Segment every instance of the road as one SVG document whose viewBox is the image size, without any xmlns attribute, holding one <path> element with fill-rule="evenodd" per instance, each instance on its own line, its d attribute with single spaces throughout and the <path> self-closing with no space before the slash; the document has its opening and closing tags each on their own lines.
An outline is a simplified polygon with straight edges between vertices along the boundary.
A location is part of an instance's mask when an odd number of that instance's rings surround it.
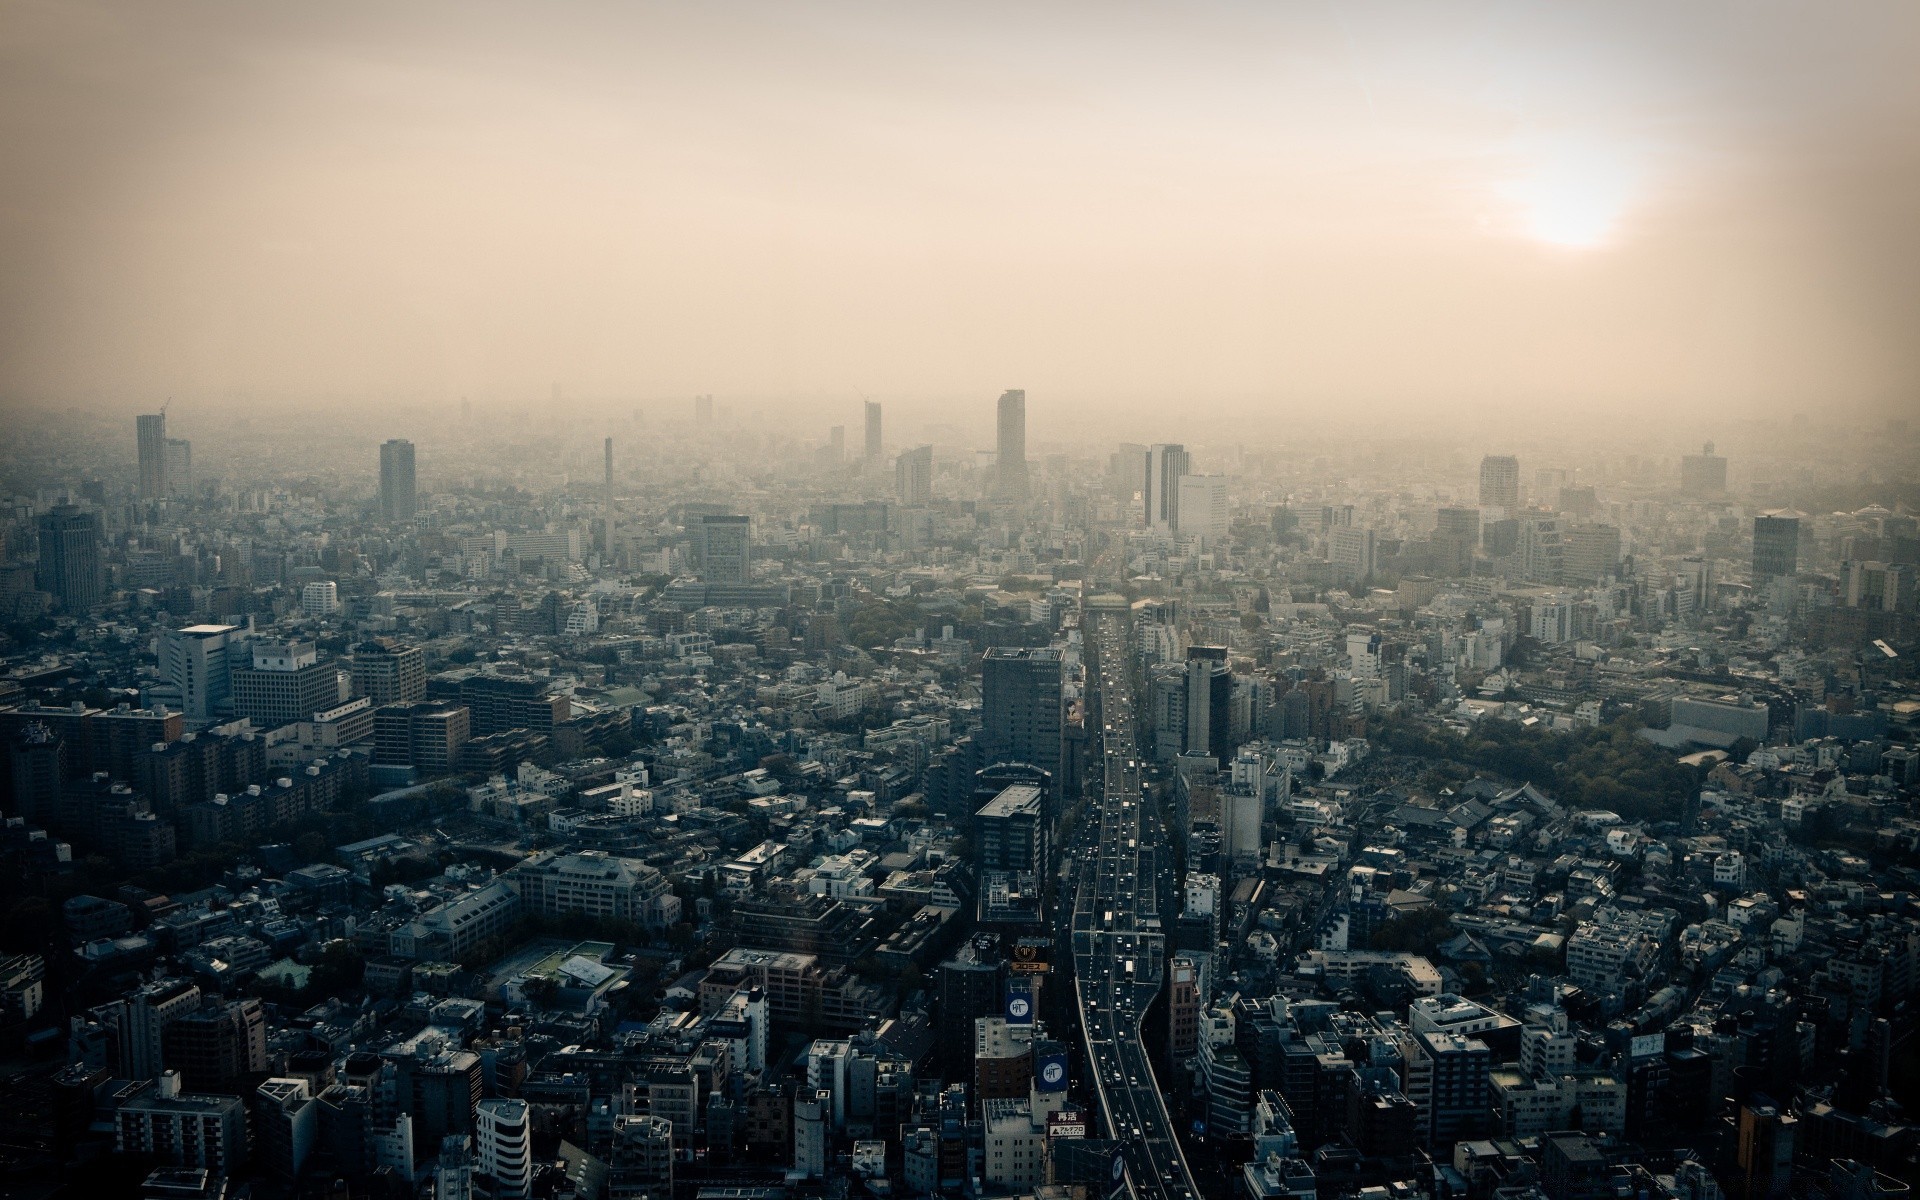
<svg viewBox="0 0 1920 1200">
<path fill-rule="evenodd" d="M 1075 875 L 1074 902 L 1066 920 L 1074 954 L 1075 992 L 1094 1091 L 1108 1136 L 1126 1144 L 1132 1196 L 1195 1200 L 1197 1193 L 1141 1038 L 1141 1019 L 1161 985 L 1166 954 L 1160 903 L 1171 894 L 1172 862 L 1158 814 L 1143 804 L 1134 701 L 1128 675 L 1127 630 L 1122 613 L 1089 612 L 1086 629 L 1091 685 L 1100 726 L 1101 794 L 1067 852 Z"/>
</svg>

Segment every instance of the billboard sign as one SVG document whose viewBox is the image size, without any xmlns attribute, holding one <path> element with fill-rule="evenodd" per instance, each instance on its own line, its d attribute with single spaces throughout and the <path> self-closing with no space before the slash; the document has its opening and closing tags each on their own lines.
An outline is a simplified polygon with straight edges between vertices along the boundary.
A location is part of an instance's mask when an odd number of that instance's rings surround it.
<svg viewBox="0 0 1920 1200">
<path fill-rule="evenodd" d="M 1034 1005 L 1031 985 L 1024 980 L 1010 979 L 1007 985 L 1005 1008 L 1005 1018 L 1009 1024 L 1030 1025 L 1034 1022 Z"/>
<path fill-rule="evenodd" d="M 1035 1068 L 1035 1078 L 1037 1087 L 1043 1092 L 1064 1092 L 1067 1088 L 1067 1060 L 1065 1052 L 1052 1052 L 1039 1056 Z"/>
</svg>

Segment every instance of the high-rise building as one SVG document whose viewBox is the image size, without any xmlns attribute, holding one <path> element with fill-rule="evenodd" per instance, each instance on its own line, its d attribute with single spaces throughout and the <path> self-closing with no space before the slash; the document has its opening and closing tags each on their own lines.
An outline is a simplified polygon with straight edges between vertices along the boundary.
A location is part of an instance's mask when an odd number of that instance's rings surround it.
<svg viewBox="0 0 1920 1200">
<path fill-rule="evenodd" d="M 751 581 L 750 519 L 744 515 L 709 515 L 697 517 L 695 528 L 695 551 L 701 577 L 705 582 L 745 584 Z"/>
<path fill-rule="evenodd" d="M 411 766 L 428 776 L 452 772 L 458 763 L 461 750 L 470 739 L 470 712 L 466 707 L 452 703 L 419 701 L 411 703 L 385 705 L 375 711 L 374 763 L 382 765 Z"/>
<path fill-rule="evenodd" d="M 611 567 L 615 557 L 614 474 L 613 439 L 610 435 L 604 441 L 604 467 L 601 551 L 603 567 Z"/>
<path fill-rule="evenodd" d="M 525 1100 L 498 1098 L 480 1101 L 476 1111 L 473 1137 L 476 1153 L 476 1174 L 493 1182 L 492 1194 L 502 1200 L 523 1200 L 531 1193 L 532 1167 L 530 1108 Z"/>
<path fill-rule="evenodd" d="M 333 581 L 316 580 L 308 582 L 303 588 L 301 598 L 302 614 L 308 616 L 325 616 L 339 612 L 338 589 L 337 584 Z"/>
<path fill-rule="evenodd" d="M 264 1074 L 268 1068 L 265 1014 L 258 999 L 249 997 L 209 1006 L 187 1013 L 167 1025 L 163 1035 L 164 1057 L 168 1067 L 181 1073 L 184 1087 L 192 1090 L 219 1093 L 233 1092 L 243 1080 Z"/>
<path fill-rule="evenodd" d="M 388 522 L 410 520 L 416 515 L 415 447 L 409 440 L 391 438 L 380 446 L 380 516 Z"/>
<path fill-rule="evenodd" d="M 1175 532 L 1179 526 L 1179 479 L 1189 473 L 1189 456 L 1181 444 L 1155 444 L 1149 448 L 1146 460 L 1146 485 L 1144 489 L 1144 522 L 1147 527 L 1160 532 Z"/>
<path fill-rule="evenodd" d="M 35 587 L 53 595 L 62 608 L 70 612 L 81 612 L 100 603 L 104 599 L 100 557 L 100 523 L 97 514 L 72 505 L 58 505 L 38 518 L 39 558 L 35 574 Z"/>
<path fill-rule="evenodd" d="M 1735 1157 L 1737 1177 L 1728 1193 L 1732 1200 L 1771 1200 L 1788 1194 L 1798 1123 L 1797 1117 L 1778 1110 L 1765 1096 L 1757 1095 L 1749 1102 L 1741 1106 L 1737 1118 L 1737 1139 Z"/>
<path fill-rule="evenodd" d="M 1169 1054 L 1176 1065 L 1187 1063 L 1197 1052 L 1198 1027 L 1201 1004 L 1199 970 L 1193 957 L 1188 954 L 1176 954 L 1170 963 L 1168 1009 L 1169 1033 Z"/>
<path fill-rule="evenodd" d="M 1539 509 L 1529 509 L 1520 519 L 1520 556 L 1522 570 L 1529 581 L 1541 583 L 1560 583 L 1564 570 L 1564 545 L 1559 516 L 1555 513 Z"/>
<path fill-rule="evenodd" d="M 136 419 L 139 479 L 138 490 L 141 499 L 156 500 L 168 495 L 166 416 L 162 413 L 139 415 Z"/>
<path fill-rule="evenodd" d="M 1755 516 L 1753 523 L 1752 583 L 1757 587 L 1774 578 L 1791 577 L 1797 573 L 1799 543 L 1803 514 L 1792 510 L 1775 510 Z"/>
<path fill-rule="evenodd" d="M 168 706 L 180 710 L 189 723 L 205 724 L 233 714 L 232 672 L 250 664 L 252 631 L 249 627 L 219 624 L 199 624 L 176 630 L 161 630 L 154 643 L 162 689 L 155 689 L 156 695 L 164 689 Z"/>
<path fill-rule="evenodd" d="M 1700 454 L 1683 456 L 1681 462 L 1681 491 L 1691 497 L 1710 498 L 1724 495 L 1726 488 L 1727 460 L 1715 454 L 1714 442 L 1706 442 Z"/>
<path fill-rule="evenodd" d="M 252 720 L 258 728 L 272 728 L 291 722 L 311 719 L 314 713 L 334 707 L 339 701 L 338 669 L 331 660 L 321 661 L 312 642 L 254 641 L 250 666 L 232 670 L 234 714 Z"/>
<path fill-rule="evenodd" d="M 835 464 L 844 463 L 846 456 L 846 427 L 842 425 L 835 425 L 830 427 L 828 452 L 830 460 Z"/>
<path fill-rule="evenodd" d="M 1124 504 L 1137 499 L 1145 489 L 1149 447 L 1140 444 L 1122 443 L 1109 458 L 1109 476 L 1112 494 Z"/>
<path fill-rule="evenodd" d="M 1503 514 L 1510 517 L 1519 506 L 1520 467 L 1517 457 L 1504 455 L 1490 455 L 1484 457 L 1480 468 L 1479 501 L 1482 508 L 1499 508 Z"/>
<path fill-rule="evenodd" d="M 1026 428 L 1025 391 L 1020 389 L 1009 389 L 1001 395 L 998 402 L 997 421 L 995 498 L 1005 501 L 1016 502 L 1026 499 L 1029 493 L 1028 465 L 1026 455 Z"/>
<path fill-rule="evenodd" d="M 694 420 L 697 425 L 711 425 L 714 417 L 714 401 L 711 393 L 694 396 Z"/>
<path fill-rule="evenodd" d="M 1061 653 L 1053 648 L 996 647 L 987 651 L 982 661 L 982 723 L 978 736 L 989 763 L 1008 761 L 1026 763 L 1046 771 L 1058 782 L 1063 744 L 1063 682 Z"/>
<path fill-rule="evenodd" d="M 931 500 L 932 456 L 933 446 L 923 445 L 899 455 L 896 460 L 896 494 L 902 506 L 924 506 Z"/>
<path fill-rule="evenodd" d="M 165 444 L 166 472 L 166 485 L 170 496 L 185 496 L 190 494 L 192 489 L 192 466 L 191 443 L 185 439 L 167 438 Z"/>
<path fill-rule="evenodd" d="M 389 638 L 377 638 L 354 646 L 348 664 L 353 697 L 366 697 L 376 706 L 417 701 L 425 697 L 427 681 L 423 649 Z"/>
<path fill-rule="evenodd" d="M 869 401 L 864 404 L 865 431 L 864 458 L 870 464 L 878 462 L 882 455 L 882 407 L 880 403 Z"/>
<path fill-rule="evenodd" d="M 979 871 L 1003 871 L 1039 875 L 1047 869 L 1048 845 L 1044 795 L 1040 788 L 1026 785 L 1014 785 L 1006 788 L 976 812 L 974 823 L 976 866 Z"/>
<path fill-rule="evenodd" d="M 275 1077 L 262 1082 L 254 1093 L 252 1120 L 256 1162 L 267 1173 L 281 1180 L 296 1179 L 311 1153 L 317 1140 L 319 1108 L 315 1101 L 312 1082 L 305 1077 Z"/>
<path fill-rule="evenodd" d="M 1178 533 L 1199 541 L 1203 547 L 1210 548 L 1227 534 L 1228 526 L 1227 479 L 1223 475 L 1182 475 L 1178 481 L 1179 497 L 1176 507 L 1178 514 Z"/>
<path fill-rule="evenodd" d="M 121 1154 L 151 1156 L 167 1166 L 205 1169 L 211 1176 L 233 1177 L 247 1161 L 246 1111 L 238 1096 L 183 1093 L 179 1074 L 168 1071 L 117 1110 L 116 1149 Z"/>
<path fill-rule="evenodd" d="M 1375 573 L 1377 566 L 1377 536 L 1373 529 L 1361 526 L 1337 525 L 1328 531 L 1328 558 L 1335 580 L 1341 584 L 1350 586 L 1365 581 Z"/>
<path fill-rule="evenodd" d="M 1563 536 L 1563 577 L 1570 582 L 1599 582 L 1617 574 L 1621 555 L 1621 535 L 1618 527 L 1611 525 L 1586 525 L 1567 530 Z"/>
<path fill-rule="evenodd" d="M 1185 667 L 1183 752 L 1189 755 L 1210 755 L 1224 762 L 1231 754 L 1231 716 L 1232 676 L 1227 660 L 1227 648 L 1220 646 L 1189 646 Z"/>
</svg>

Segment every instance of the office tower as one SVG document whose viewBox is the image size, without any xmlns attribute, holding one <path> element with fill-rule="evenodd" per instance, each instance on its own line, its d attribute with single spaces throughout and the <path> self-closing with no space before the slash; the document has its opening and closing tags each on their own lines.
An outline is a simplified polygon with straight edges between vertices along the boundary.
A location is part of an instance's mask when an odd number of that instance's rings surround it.
<svg viewBox="0 0 1920 1200">
<path fill-rule="evenodd" d="M 1148 446 L 1123 442 L 1109 458 L 1109 475 L 1113 495 L 1123 503 L 1137 499 L 1145 489 L 1147 466 Z"/>
<path fill-rule="evenodd" d="M 974 822 L 976 869 L 982 871 L 1003 871 L 1038 875 L 1045 872 L 1048 857 L 1047 820 L 1045 813 L 1045 796 L 1039 787 L 1014 784 L 1004 789 L 976 812 Z"/>
<path fill-rule="evenodd" d="M 185 496 L 190 494 L 192 487 L 192 471 L 191 442 L 185 439 L 167 438 L 165 444 L 166 471 L 165 476 L 168 494 L 174 496 Z"/>
<path fill-rule="evenodd" d="M 38 518 L 39 559 L 35 574 L 35 587 L 51 594 L 65 611 L 77 613 L 99 604 L 104 599 L 100 557 L 100 523 L 97 514 L 72 505 L 58 505 Z"/>
<path fill-rule="evenodd" d="M 310 581 L 302 589 L 301 606 L 303 615 L 314 617 L 329 616 L 339 611 L 338 593 L 337 584 L 332 581 Z"/>
<path fill-rule="evenodd" d="M 982 661 L 982 723 L 978 736 L 989 764 L 1008 761 L 1026 763 L 1047 772 L 1058 782 L 1063 744 L 1063 706 L 1062 659 L 1059 651 L 1051 648 L 1001 648 L 988 649 Z"/>
<path fill-rule="evenodd" d="M 95 1011 L 104 1014 L 112 1023 L 118 1046 L 118 1067 L 125 1078 L 140 1080 L 151 1079 L 160 1074 L 164 1065 L 163 1040 L 168 1025 L 199 1009 L 203 995 L 196 985 L 183 980 L 169 980 L 145 985 L 127 997 Z"/>
<path fill-rule="evenodd" d="M 877 462 L 882 454 L 882 406 L 877 402 L 867 401 L 864 406 L 865 426 L 865 435 L 864 458 L 870 464 Z"/>
<path fill-rule="evenodd" d="M 1169 976 L 1168 1016 L 1170 1057 L 1177 1066 L 1189 1062 L 1197 1052 L 1198 1022 L 1201 1005 L 1199 971 L 1191 954 L 1176 954 L 1171 960 Z"/>
<path fill-rule="evenodd" d="M 377 638 L 354 646 L 348 664 L 353 696 L 368 698 L 374 706 L 414 702 L 425 698 L 427 682 L 424 653 L 421 648 L 389 638 Z"/>
<path fill-rule="evenodd" d="M 1735 1160 L 1739 1172 L 1727 1194 L 1733 1200 L 1767 1200 L 1788 1194 L 1799 1119 L 1779 1110 L 1764 1095 L 1756 1095 L 1751 1102 L 1741 1106 L 1737 1118 L 1737 1140 Z"/>
<path fill-rule="evenodd" d="M 615 544 L 613 439 L 610 435 L 604 441 L 604 479 L 602 536 L 601 552 L 603 568 L 613 565 Z"/>
<path fill-rule="evenodd" d="M 220 624 L 198 624 L 178 630 L 163 630 L 154 643 L 162 686 L 154 692 L 164 692 L 168 705 L 181 711 L 189 723 L 204 724 L 232 715 L 232 671 L 251 663 L 251 628 Z"/>
<path fill-rule="evenodd" d="M 1700 454 L 1683 456 L 1681 462 L 1681 490 L 1687 497 L 1710 498 L 1724 496 L 1726 489 L 1727 460 L 1715 454 L 1714 442 L 1706 442 Z"/>
<path fill-rule="evenodd" d="M 1176 507 L 1178 514 L 1177 532 L 1198 541 L 1209 549 L 1226 536 L 1228 525 L 1227 480 L 1223 475 L 1182 475 L 1178 482 L 1179 495 Z"/>
<path fill-rule="evenodd" d="M 1512 515 L 1519 505 L 1520 468 L 1516 456 L 1488 456 L 1483 458 L 1480 470 L 1479 499 L 1481 508 L 1500 508 L 1504 515 Z"/>
<path fill-rule="evenodd" d="M 476 1149 L 476 1174 L 493 1182 L 492 1194 L 502 1200 L 523 1200 L 531 1193 L 532 1161 L 529 1104 L 521 1099 L 489 1099 L 480 1101 L 475 1116 L 474 1141 Z"/>
<path fill-rule="evenodd" d="M 896 494 L 903 506 L 924 506 L 931 500 L 932 455 L 933 446 L 924 445 L 898 455 L 896 462 Z"/>
<path fill-rule="evenodd" d="M 296 1179 L 311 1153 L 317 1139 L 319 1111 L 310 1079 L 295 1077 L 277 1077 L 265 1080 L 254 1092 L 252 1123 L 256 1162 L 265 1172 L 281 1180 Z"/>
<path fill-rule="evenodd" d="M 1775 510 L 1755 516 L 1753 523 L 1752 583 L 1757 588 L 1773 578 L 1792 577 L 1797 573 L 1799 541 L 1803 514 L 1792 510 Z"/>
<path fill-rule="evenodd" d="M 1176 444 L 1156 444 L 1149 448 L 1146 460 L 1146 485 L 1144 489 L 1144 509 L 1146 526 L 1157 531 L 1172 532 L 1178 529 L 1179 503 L 1178 480 L 1188 473 L 1189 457 L 1183 446 Z"/>
<path fill-rule="evenodd" d="M 695 423 L 702 426 L 712 424 L 714 415 L 714 403 L 712 394 L 694 396 L 694 415 Z"/>
<path fill-rule="evenodd" d="M 1910 564 L 1850 560 L 1842 563 L 1841 576 L 1842 599 L 1847 607 L 1889 612 L 1902 611 L 1910 607 L 1915 593 L 1915 567 Z"/>
<path fill-rule="evenodd" d="M 751 581 L 750 521 L 746 515 L 710 515 L 697 516 L 695 527 L 695 552 L 701 577 L 705 582 L 745 584 Z"/>
<path fill-rule="evenodd" d="M 163 1036 L 165 1065 L 181 1074 L 184 1088 L 194 1091 L 230 1093 L 246 1078 L 264 1074 L 268 1068 L 265 1014 L 258 999 L 249 997 L 209 1006 L 183 1015 L 166 1026 Z"/>
<path fill-rule="evenodd" d="M 165 429 L 166 418 L 164 410 L 160 413 L 139 415 L 136 419 L 139 480 L 138 492 L 141 499 L 154 500 L 163 498 L 168 494 L 167 473 L 167 439 Z"/>
<path fill-rule="evenodd" d="M 1232 678 L 1227 661 L 1227 648 L 1219 646 L 1190 646 L 1185 667 L 1183 752 L 1190 755 L 1209 755 L 1224 761 L 1231 751 L 1231 712 Z"/>
<path fill-rule="evenodd" d="M 1560 583 L 1564 569 L 1564 543 L 1558 515 L 1543 510 L 1530 509 L 1521 517 L 1519 550 L 1522 571 L 1529 581 L 1543 583 Z"/>
<path fill-rule="evenodd" d="M 1009 389 L 1001 395 L 998 402 L 997 422 L 995 498 L 1015 503 L 1026 499 L 1029 493 L 1028 466 L 1026 456 L 1025 390 Z"/>
<path fill-rule="evenodd" d="M 1459 542 L 1469 547 L 1478 546 L 1482 514 L 1478 508 L 1450 506 L 1437 509 L 1435 536 Z"/>
<path fill-rule="evenodd" d="M 319 661 L 316 648 L 312 642 L 259 640 L 253 643 L 250 667 L 232 669 L 232 695 L 235 715 L 251 720 L 258 728 L 267 729 L 293 722 L 311 719 L 314 713 L 333 707 L 339 702 L 338 670 L 332 661 Z"/>
<path fill-rule="evenodd" d="M 1570 582 L 1598 582 L 1617 575 L 1621 554 L 1621 537 L 1619 528 L 1612 525 L 1577 526 L 1563 534 L 1563 577 Z"/>
<path fill-rule="evenodd" d="M 415 448 L 411 442 L 403 439 L 390 439 L 380 446 L 380 516 L 388 522 L 410 520 L 416 515 Z"/>
<path fill-rule="evenodd" d="M 1363 582 L 1374 574 L 1377 566 L 1377 539 L 1375 531 L 1370 528 L 1336 524 L 1328 533 L 1328 560 L 1332 567 L 1332 574 L 1337 582 L 1349 586 Z"/>
<path fill-rule="evenodd" d="M 245 1165 L 248 1154 L 245 1105 L 237 1096 L 183 1093 L 177 1072 L 166 1072 L 118 1109 L 116 1125 L 116 1150 L 119 1154 L 150 1156 L 167 1166 L 205 1169 L 211 1176 L 232 1177 Z"/>
</svg>

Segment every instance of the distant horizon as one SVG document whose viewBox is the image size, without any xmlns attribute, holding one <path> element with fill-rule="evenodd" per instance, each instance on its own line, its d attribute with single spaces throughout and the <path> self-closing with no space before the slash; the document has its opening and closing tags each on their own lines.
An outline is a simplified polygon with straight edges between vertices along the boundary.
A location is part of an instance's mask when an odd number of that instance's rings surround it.
<svg viewBox="0 0 1920 1200">
<path fill-rule="evenodd" d="M 1733 8 L 1657 4 L 1375 3 L 931 9 L 856 3 L 577 8 L 565 22 L 529 4 L 335 6 L 14 2 L 0 53 L 0 259 L 0 409 L 246 396 L 261 406 L 541 398 L 718 395 L 805 408 L 811 397 L 909 397 L 938 406 L 1021 386 L 1071 421 L 1162 405 L 1221 418 L 1315 410 L 1492 417 L 1503 408 L 1731 421 L 1759 414 L 1920 411 L 1920 100 L 1907 50 L 1920 40 L 1920 7 L 1891 0 Z"/>
</svg>

